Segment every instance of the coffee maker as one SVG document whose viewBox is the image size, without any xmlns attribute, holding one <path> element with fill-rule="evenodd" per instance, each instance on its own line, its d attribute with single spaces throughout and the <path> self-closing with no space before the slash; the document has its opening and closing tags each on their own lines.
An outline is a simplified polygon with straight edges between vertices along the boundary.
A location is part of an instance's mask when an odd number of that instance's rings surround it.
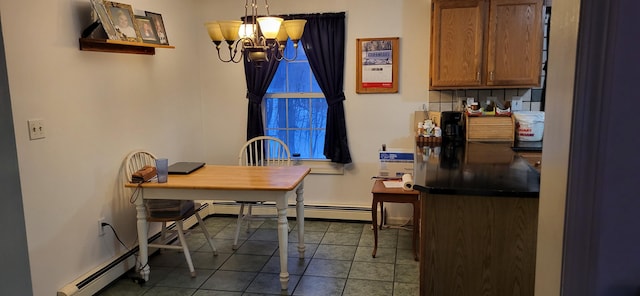
<svg viewBox="0 0 640 296">
<path fill-rule="evenodd" d="M 441 122 L 440 124 L 442 131 L 443 142 L 462 142 L 465 140 L 464 127 L 464 117 L 462 112 L 454 111 L 442 111 L 441 114 Z"/>
</svg>

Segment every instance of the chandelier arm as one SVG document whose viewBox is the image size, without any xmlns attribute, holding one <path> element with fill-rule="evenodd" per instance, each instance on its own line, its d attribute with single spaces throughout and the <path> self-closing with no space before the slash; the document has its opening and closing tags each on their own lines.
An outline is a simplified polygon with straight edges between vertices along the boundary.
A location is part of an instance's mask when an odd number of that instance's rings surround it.
<svg viewBox="0 0 640 296">
<path fill-rule="evenodd" d="M 282 46 L 278 40 L 275 40 L 275 41 L 272 46 L 271 50 L 273 53 L 273 58 L 274 58 L 278 61 L 279 61 L 283 60 L 284 56 L 284 50 L 285 46 Z"/>
<path fill-rule="evenodd" d="M 218 47 L 216 47 L 217 51 L 217 53 L 219 60 L 226 63 L 227 62 L 231 62 L 233 60 L 231 52 L 231 48 L 229 51 L 229 59 L 223 59 L 220 52 L 220 48 Z"/>
<path fill-rule="evenodd" d="M 288 62 L 293 61 L 297 59 L 297 52 L 298 44 L 296 43 L 294 43 L 294 48 L 293 53 L 294 51 L 294 56 L 291 58 L 287 58 L 284 54 L 284 50 L 283 48 L 282 55 L 282 59 L 283 59 Z"/>
<path fill-rule="evenodd" d="M 238 47 L 239 47 L 241 42 L 239 41 L 235 43 L 235 46 L 233 52 L 233 56 L 231 57 L 231 61 L 235 63 L 239 63 L 242 59 L 244 52 L 241 47 L 240 52 L 240 53 L 241 54 L 237 55 L 238 51 Z M 236 61 L 236 56 L 238 56 L 238 58 Z"/>
<path fill-rule="evenodd" d="M 241 61 L 243 53 L 244 52 L 240 51 L 240 55 L 238 55 L 238 46 L 239 42 L 236 42 L 234 47 L 231 43 L 228 47 L 229 55 L 228 54 L 229 59 L 224 59 L 221 54 L 220 51 L 221 46 L 216 46 L 217 53 L 219 60 L 226 63 L 227 62 L 232 62 L 237 63 Z M 238 59 L 235 58 L 238 57 Z"/>
</svg>

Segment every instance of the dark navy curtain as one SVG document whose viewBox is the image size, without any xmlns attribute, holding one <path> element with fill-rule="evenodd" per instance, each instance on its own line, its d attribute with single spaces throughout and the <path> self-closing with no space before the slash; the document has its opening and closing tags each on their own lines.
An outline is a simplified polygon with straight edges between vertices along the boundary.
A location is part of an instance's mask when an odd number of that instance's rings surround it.
<svg viewBox="0 0 640 296">
<path fill-rule="evenodd" d="M 264 127 L 261 104 L 264 96 L 275 74 L 278 67 L 279 61 L 272 59 L 267 62 L 258 63 L 254 62 L 247 62 L 246 58 L 244 58 L 244 65 L 247 90 L 246 98 L 248 99 L 247 141 L 255 137 L 264 135 Z"/>
<path fill-rule="evenodd" d="M 304 33 L 301 40 L 311 68 L 318 83 L 325 96 L 328 106 L 327 113 L 324 155 L 333 162 L 346 164 L 352 162 L 348 145 L 344 108 L 343 103 L 345 95 L 343 91 L 345 42 L 345 13 L 325 13 L 321 14 L 295 15 L 296 18 L 302 18 L 307 20 Z"/>
</svg>

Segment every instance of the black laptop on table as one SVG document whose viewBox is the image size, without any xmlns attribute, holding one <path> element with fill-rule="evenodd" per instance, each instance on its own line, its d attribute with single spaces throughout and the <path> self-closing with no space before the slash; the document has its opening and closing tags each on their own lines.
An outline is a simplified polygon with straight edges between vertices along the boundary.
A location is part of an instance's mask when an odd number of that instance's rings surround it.
<svg viewBox="0 0 640 296">
<path fill-rule="evenodd" d="M 204 166 L 206 164 L 203 162 L 176 162 L 168 167 L 168 173 L 171 174 L 189 174 Z"/>
</svg>

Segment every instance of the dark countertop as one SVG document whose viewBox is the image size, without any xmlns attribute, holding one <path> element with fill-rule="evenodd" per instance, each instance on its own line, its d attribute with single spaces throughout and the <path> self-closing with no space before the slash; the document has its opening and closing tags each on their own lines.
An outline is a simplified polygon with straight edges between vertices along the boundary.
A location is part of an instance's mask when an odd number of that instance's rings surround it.
<svg viewBox="0 0 640 296">
<path fill-rule="evenodd" d="M 457 144 L 445 143 L 439 146 L 426 146 L 417 148 L 414 166 L 415 173 L 414 180 L 414 189 L 434 194 L 459 195 L 471 195 L 517 197 L 539 197 L 540 174 L 534 169 L 529 166 L 527 161 L 517 155 L 512 149 L 511 143 L 462 142 Z"/>
</svg>

